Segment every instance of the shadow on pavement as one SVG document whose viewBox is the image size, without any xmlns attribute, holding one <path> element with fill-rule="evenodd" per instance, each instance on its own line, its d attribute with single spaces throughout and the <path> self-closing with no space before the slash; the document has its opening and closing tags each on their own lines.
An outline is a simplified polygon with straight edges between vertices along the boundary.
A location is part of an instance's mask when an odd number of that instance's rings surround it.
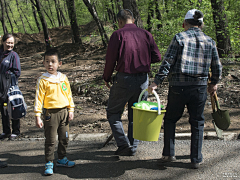
<svg viewBox="0 0 240 180">
<path fill-rule="evenodd" d="M 65 178 L 82 179 L 91 179 L 98 178 L 100 179 L 129 177 L 131 179 L 134 170 L 134 175 L 138 174 L 140 179 L 144 179 L 153 175 L 165 179 L 180 179 L 190 175 L 195 175 L 199 172 L 206 172 L 215 167 L 218 166 L 228 160 L 238 159 L 240 147 L 232 149 L 221 155 L 216 154 L 208 158 L 209 161 L 205 161 L 200 170 L 190 170 L 189 156 L 184 154 L 177 156 L 176 155 L 177 161 L 170 163 L 160 163 L 157 158 L 156 153 L 152 154 L 145 154 L 141 151 L 134 156 L 128 157 L 113 156 L 115 148 L 112 144 L 100 149 L 102 147 L 102 143 L 81 143 L 73 142 L 75 143 L 70 143 L 67 154 L 68 159 L 76 162 L 76 166 L 72 168 L 55 167 L 54 172 L 56 173 L 51 178 L 52 180 Z M 43 176 L 44 166 L 44 142 L 35 142 L 31 143 L 17 142 L 17 148 L 14 149 L 0 151 L 0 159 L 7 159 L 9 167 L 0 169 L 0 174 L 14 175 L 20 178 L 22 173 L 24 177 L 31 177 L 40 178 Z M 1 144 L 10 146 L 8 147 L 13 147 L 13 143 L 9 144 Z M 54 157 L 58 157 L 56 153 Z"/>
</svg>

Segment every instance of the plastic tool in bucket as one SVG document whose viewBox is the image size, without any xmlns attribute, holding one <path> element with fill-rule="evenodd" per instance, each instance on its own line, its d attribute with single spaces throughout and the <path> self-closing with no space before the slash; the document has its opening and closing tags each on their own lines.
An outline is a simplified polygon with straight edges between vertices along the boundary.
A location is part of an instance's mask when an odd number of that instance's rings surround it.
<svg viewBox="0 0 240 180">
<path fill-rule="evenodd" d="M 133 112 L 133 138 L 144 141 L 158 141 L 159 136 L 161 128 L 163 117 L 166 110 L 161 110 L 161 108 L 158 108 L 158 110 L 148 110 L 137 108 L 132 106 Z M 160 100 L 155 90 L 153 93 L 157 99 L 158 107 L 161 107 L 160 102 Z M 144 89 L 139 96 L 138 102 L 140 102 L 142 97 L 142 96 L 147 89 Z"/>
</svg>

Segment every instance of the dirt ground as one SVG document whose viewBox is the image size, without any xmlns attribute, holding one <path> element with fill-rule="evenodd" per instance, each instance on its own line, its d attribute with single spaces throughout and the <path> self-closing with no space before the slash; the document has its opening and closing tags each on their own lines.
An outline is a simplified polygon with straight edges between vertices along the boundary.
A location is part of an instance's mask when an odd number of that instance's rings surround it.
<svg viewBox="0 0 240 180">
<path fill-rule="evenodd" d="M 70 27 L 55 28 L 50 30 L 53 45 L 59 49 L 62 57 L 63 65 L 59 70 L 67 75 L 71 84 L 75 106 L 74 120 L 70 122 L 70 133 L 74 134 L 83 133 L 101 133 L 99 132 L 112 133 L 106 118 L 106 108 L 109 91 L 104 85 L 102 77 L 104 67 L 106 50 L 96 43 L 101 37 L 92 37 L 90 41 L 84 42 L 84 49 L 71 44 L 71 32 Z M 21 136 L 26 138 L 37 137 L 44 137 L 43 130 L 36 127 L 33 109 L 34 103 L 36 82 L 38 78 L 45 70 L 42 63 L 45 46 L 43 39 L 43 33 L 37 34 L 19 34 L 15 34 L 17 42 L 14 49 L 19 55 L 21 59 L 21 63 L 22 73 L 19 79 L 19 86 L 24 95 L 28 108 L 28 112 L 25 118 L 21 119 Z M 240 124 L 239 117 L 240 113 L 239 100 L 240 87 L 239 83 L 240 75 L 240 67 L 238 62 L 229 62 L 225 59 L 223 77 L 219 85 L 218 93 L 221 109 L 229 110 L 231 118 L 231 125 L 227 131 L 240 133 Z M 205 131 L 214 131 L 211 113 L 212 111 L 210 97 L 208 97 L 206 104 L 204 113 L 206 121 L 205 124 Z M 188 114 L 186 110 L 177 124 L 176 132 L 190 132 L 190 126 L 188 122 Z M 167 102 L 168 84 L 166 80 L 157 90 L 162 103 L 166 107 Z M 90 36 L 97 28 L 92 22 L 85 26 L 81 26 L 82 34 Z M 127 126 L 127 111 L 125 110 L 122 117 L 125 130 Z M 154 97 L 150 95 L 149 101 L 155 101 Z M 150 72 L 150 81 L 153 79 Z"/>
</svg>

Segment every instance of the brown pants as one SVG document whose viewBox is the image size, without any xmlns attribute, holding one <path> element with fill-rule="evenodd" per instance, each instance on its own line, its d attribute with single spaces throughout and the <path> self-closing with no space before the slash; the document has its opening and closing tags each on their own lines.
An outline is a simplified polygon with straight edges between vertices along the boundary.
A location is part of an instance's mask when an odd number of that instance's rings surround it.
<svg viewBox="0 0 240 180">
<path fill-rule="evenodd" d="M 68 113 L 68 112 L 67 108 L 63 108 L 61 109 L 46 109 L 46 111 L 44 115 L 44 121 L 45 141 L 45 158 L 46 162 L 53 161 L 54 159 L 54 153 L 56 138 L 57 133 L 58 135 L 58 142 L 59 140 L 57 154 L 58 152 L 58 158 L 61 159 L 65 157 L 66 155 L 66 150 L 68 145 L 69 135 Z"/>
</svg>

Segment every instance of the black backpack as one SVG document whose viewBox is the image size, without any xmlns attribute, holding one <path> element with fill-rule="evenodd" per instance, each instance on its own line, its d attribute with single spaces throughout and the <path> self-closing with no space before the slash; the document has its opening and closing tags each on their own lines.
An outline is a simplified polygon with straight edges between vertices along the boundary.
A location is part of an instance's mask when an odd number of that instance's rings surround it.
<svg viewBox="0 0 240 180">
<path fill-rule="evenodd" d="M 9 118 L 15 120 L 19 119 L 25 116 L 27 112 L 27 106 L 24 100 L 24 98 L 21 91 L 20 90 L 17 83 L 15 75 L 14 75 L 12 76 L 11 77 L 11 85 L 9 89 L 8 90 L 7 96 L 8 96 L 7 110 L 8 112 Z"/>
</svg>

